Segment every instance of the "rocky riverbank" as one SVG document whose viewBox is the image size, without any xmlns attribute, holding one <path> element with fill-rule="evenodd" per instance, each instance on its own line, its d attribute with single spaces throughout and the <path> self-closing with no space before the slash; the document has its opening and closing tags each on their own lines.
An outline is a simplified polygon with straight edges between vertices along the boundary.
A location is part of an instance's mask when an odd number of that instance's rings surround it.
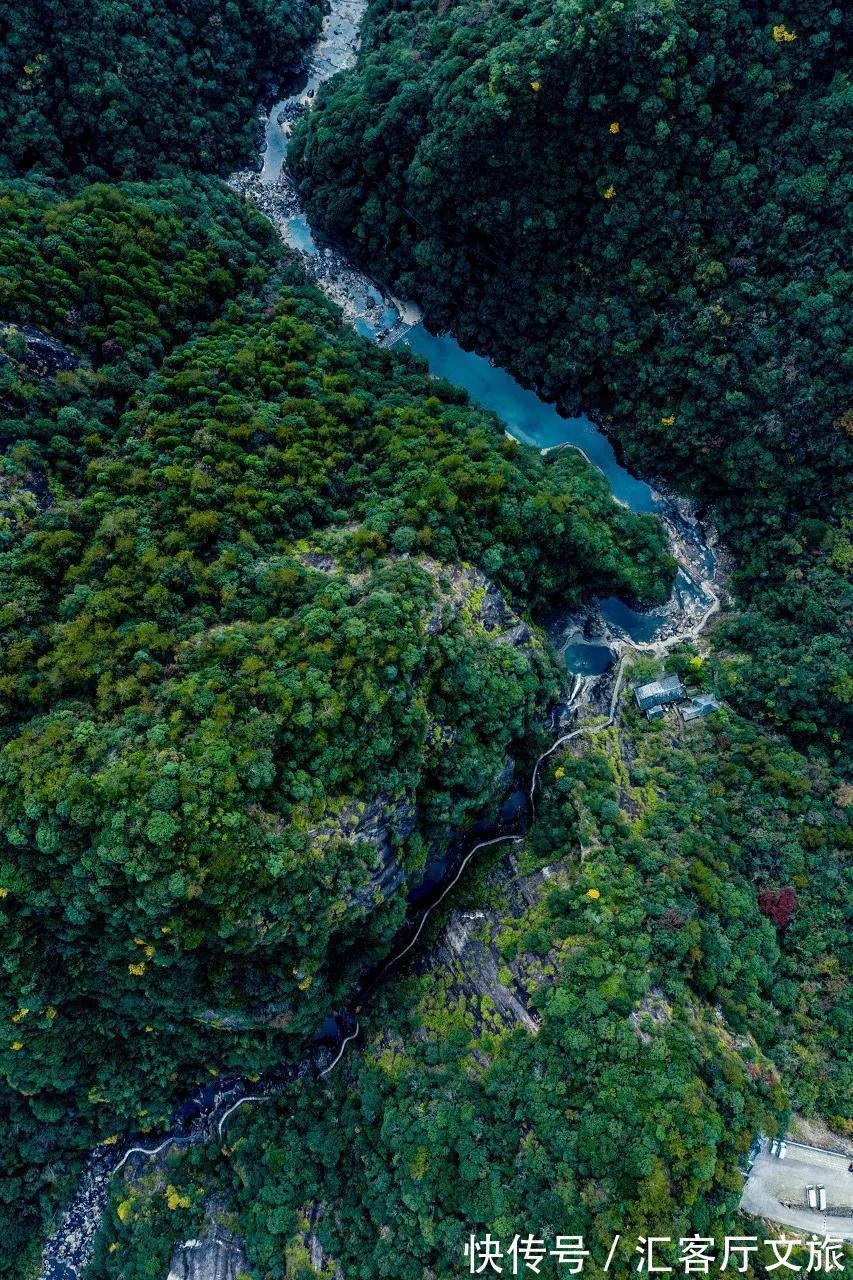
<svg viewBox="0 0 853 1280">
<path fill-rule="evenodd" d="M 318 245 L 304 216 L 297 190 L 282 164 L 289 128 L 324 80 L 350 64 L 356 53 L 364 0 L 334 0 L 308 69 L 306 87 L 274 107 L 267 123 L 267 143 L 261 172 L 244 171 L 230 179 L 233 189 L 253 200 L 289 245 L 301 254 L 309 278 L 327 293 L 359 331 L 385 345 L 392 345 L 410 329 L 418 314 L 413 305 L 400 303 L 383 292 L 369 277 L 352 267 L 338 248 Z M 672 601 L 663 609 L 647 615 L 655 639 L 636 643 L 626 628 L 616 625 L 602 602 L 599 636 L 620 658 L 613 677 L 607 718 L 569 728 L 574 712 L 595 689 L 595 680 L 575 681 L 573 696 L 554 720 L 555 739 L 536 764 L 527 789 L 529 804 L 525 822 L 466 842 L 443 873 L 441 886 L 404 936 L 400 948 L 368 984 L 368 992 L 415 948 L 429 913 L 452 891 L 470 861 L 480 850 L 495 844 L 519 844 L 533 819 L 540 764 L 558 747 L 583 734 L 596 733 L 614 722 L 624 668 L 624 654 L 631 649 L 661 653 L 700 632 L 720 604 L 714 585 L 715 560 L 689 507 L 673 500 L 662 514 L 669 527 L 682 577 Z M 334 1068 L 357 1028 L 349 1014 L 338 1015 L 336 1044 L 316 1044 L 300 1064 L 271 1073 L 249 1089 L 245 1081 L 230 1081 L 202 1091 L 177 1110 L 173 1130 L 159 1142 L 98 1148 L 87 1160 L 76 1196 L 45 1249 L 41 1280 L 77 1280 L 91 1255 L 93 1240 L 105 1208 L 112 1175 L 132 1162 L 140 1165 L 171 1148 L 221 1137 L 223 1124 L 243 1099 L 272 1097 L 295 1078 L 312 1080 Z M 472 948 L 468 929 L 458 929 L 446 945 L 487 985 L 493 978 L 493 958 Z M 188 1268 L 212 1252 L 189 1244 L 180 1246 L 172 1265 L 180 1280 L 202 1280 Z M 526 1025 L 532 1017 L 523 1000 L 507 988 L 507 1013 Z M 517 628 L 514 622 L 515 643 L 524 644 L 527 638 Z M 217 1280 L 231 1280 L 226 1271 Z"/>
<path fill-rule="evenodd" d="M 105 1143 L 87 1158 L 76 1192 L 59 1225 L 45 1246 L 41 1280 L 70 1280 L 81 1275 L 91 1256 L 94 1239 L 108 1202 L 111 1178 L 121 1170 L 142 1171 L 154 1157 L 165 1157 L 170 1150 L 219 1138 L 227 1118 L 244 1098 L 271 1098 L 296 1079 L 314 1080 L 330 1070 L 357 1023 L 350 1012 L 331 1010 L 327 1023 L 299 1064 L 280 1066 L 252 1084 L 242 1079 L 219 1080 L 176 1107 L 169 1131 L 159 1137 Z M 366 882 L 355 890 L 351 904 L 367 913 L 408 888 L 419 901 L 397 938 L 398 955 L 409 950 L 419 924 L 430 911 L 435 898 L 468 856 L 479 835 L 449 833 L 433 842 L 425 870 L 416 881 L 399 860 L 398 849 L 415 828 L 419 813 L 417 796 L 408 794 L 397 798 L 388 796 L 361 803 L 357 799 L 319 820 L 311 835 L 317 846 L 332 840 L 345 840 L 362 848 L 369 844 L 375 852 L 375 868 Z M 436 580 L 435 602 L 422 621 L 425 634 L 436 637 L 462 618 L 501 653 L 506 645 L 534 661 L 534 650 L 544 643 L 509 605 L 500 592 L 482 571 L 468 565 L 447 565 L 425 556 L 421 565 Z M 194 1016 L 204 1024 L 242 1030 L 276 1027 L 285 1030 L 293 1013 L 287 1003 L 253 1007 L 252 1011 L 201 1007 Z M 511 789 L 516 767 L 512 756 L 506 756 L 488 782 L 489 791 L 501 801 Z M 365 974 L 361 992 L 373 989 L 390 970 L 393 960 L 377 974 Z M 310 553 L 314 566 L 330 572 L 338 568 L 332 558 Z"/>
</svg>

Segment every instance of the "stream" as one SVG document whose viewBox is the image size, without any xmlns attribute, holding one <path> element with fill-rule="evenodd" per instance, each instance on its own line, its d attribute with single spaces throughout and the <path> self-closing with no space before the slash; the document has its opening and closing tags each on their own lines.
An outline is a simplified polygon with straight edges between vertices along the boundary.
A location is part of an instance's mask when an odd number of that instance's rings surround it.
<svg viewBox="0 0 853 1280">
<path fill-rule="evenodd" d="M 526 804 L 491 833 L 471 833 L 426 892 L 417 895 L 419 906 L 398 934 L 398 950 L 361 984 L 358 1007 L 418 943 L 429 916 L 455 887 L 473 856 L 485 847 L 522 841 L 534 822 L 540 766 L 548 756 L 573 738 L 602 731 L 615 722 L 627 656 L 633 651 L 662 655 L 682 641 L 696 638 L 719 607 L 716 557 L 687 500 L 655 489 L 621 466 L 608 439 L 587 416 L 567 417 L 482 356 L 464 350 L 450 334 L 434 336 L 422 325 L 418 305 L 393 297 L 374 280 L 350 264 L 342 252 L 313 234 L 284 163 L 292 123 L 309 108 L 319 86 L 355 61 L 366 0 L 333 0 L 295 92 L 275 103 L 266 119 L 261 169 L 234 174 L 229 185 L 253 200 L 303 261 L 308 277 L 342 308 L 344 315 L 361 334 L 385 346 L 404 345 L 427 360 L 431 374 L 466 388 L 473 402 L 497 413 L 511 436 L 546 453 L 556 448 L 575 447 L 607 478 L 615 499 L 636 512 L 654 512 L 667 527 L 679 570 L 670 602 L 654 611 L 640 612 L 615 599 L 598 600 L 582 617 L 561 617 L 550 627 L 551 640 L 564 659 L 573 686 L 565 711 L 570 716 L 588 700 L 598 676 L 615 666 L 607 719 L 562 731 L 535 763 L 526 791 Z M 39 1280 L 79 1280 L 91 1256 L 95 1236 L 107 1204 L 111 1177 L 131 1160 L 142 1169 L 145 1161 L 169 1147 L 221 1139 L 230 1116 L 242 1105 L 267 1101 L 296 1079 L 317 1080 L 333 1071 L 361 1030 L 356 1016 L 345 1012 L 330 1017 L 303 1062 L 270 1072 L 252 1087 L 240 1079 L 208 1084 L 174 1110 L 171 1131 L 157 1140 L 99 1146 L 86 1160 L 76 1190 L 56 1230 L 46 1243 Z"/>
</svg>

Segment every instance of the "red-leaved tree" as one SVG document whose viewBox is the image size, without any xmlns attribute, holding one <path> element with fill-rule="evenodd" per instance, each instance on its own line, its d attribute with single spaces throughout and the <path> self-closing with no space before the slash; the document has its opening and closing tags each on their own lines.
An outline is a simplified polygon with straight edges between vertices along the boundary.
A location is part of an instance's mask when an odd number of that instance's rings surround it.
<svg viewBox="0 0 853 1280">
<path fill-rule="evenodd" d="M 790 886 L 779 890 L 761 890 L 758 900 L 760 911 L 780 928 L 785 928 L 789 923 L 792 915 L 798 903 L 797 895 Z"/>
</svg>

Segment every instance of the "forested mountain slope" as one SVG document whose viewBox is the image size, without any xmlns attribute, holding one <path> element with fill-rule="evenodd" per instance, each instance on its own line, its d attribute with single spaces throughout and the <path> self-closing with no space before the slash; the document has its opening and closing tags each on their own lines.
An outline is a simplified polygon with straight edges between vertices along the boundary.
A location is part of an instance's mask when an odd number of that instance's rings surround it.
<svg viewBox="0 0 853 1280">
<path fill-rule="evenodd" d="M 844 983 L 845 899 L 850 895 L 840 856 L 846 832 L 831 776 L 730 713 L 678 733 L 670 723 L 648 725 L 625 698 L 618 728 L 576 743 L 547 762 L 538 822 L 520 851 L 484 853 L 422 958 L 381 992 L 364 1016 L 365 1047 L 324 1083 L 295 1085 L 281 1099 L 239 1112 L 229 1120 L 225 1149 L 174 1155 L 156 1175 L 118 1184 L 92 1275 L 140 1280 L 152 1258 L 165 1274 L 174 1239 L 197 1239 L 217 1197 L 227 1196 L 229 1210 L 214 1213 L 245 1241 L 252 1280 L 296 1280 L 326 1273 L 361 1280 L 470 1274 L 463 1250 L 470 1235 L 502 1241 L 504 1274 L 512 1274 L 508 1243 L 531 1234 L 552 1250 L 557 1234 L 583 1235 L 586 1275 L 636 1275 L 635 1240 L 646 1235 L 736 1237 L 748 1230 L 737 1209 L 743 1183 L 740 1170 L 756 1132 L 778 1133 L 790 1098 L 841 1123 L 850 1090 L 849 1064 L 839 1050 L 850 1018 Z M 767 912 L 779 881 L 797 884 L 790 912 Z M 546 1255 L 537 1274 L 557 1280 L 567 1269 Z M 602 1266 L 616 1236 L 620 1245 L 609 1273 Z M 661 1253 L 678 1275 L 677 1247 Z M 773 1275 L 756 1262 L 750 1275 Z"/>
<path fill-rule="evenodd" d="M 354 335 L 285 260 L 269 226 L 218 182 L 203 179 L 70 187 L 16 180 L 0 188 L 0 287 L 5 325 L 0 338 L 0 916 L 5 926 L 1 1117 L 6 1167 L 2 1182 L 13 1268 L 38 1244 L 40 1215 L 61 1207 L 82 1153 L 121 1130 L 161 1128 L 173 1102 L 212 1075 L 255 1073 L 295 1055 L 388 942 L 427 856 L 499 800 L 512 776 L 513 758 L 558 685 L 541 635 L 516 613 L 601 592 L 647 603 L 666 598 L 674 567 L 659 523 L 616 506 L 603 479 L 577 455 L 544 459 L 507 438 L 496 417 L 467 405 L 463 392 L 430 379 L 415 357 L 384 353 Z"/>
<path fill-rule="evenodd" d="M 386 952 L 408 889 L 451 834 L 493 814 L 513 769 L 529 765 L 559 673 L 536 622 L 546 610 L 612 594 L 639 606 L 665 599 L 675 570 L 659 523 L 614 504 L 604 479 L 571 450 L 543 459 L 413 357 L 365 344 L 304 281 L 266 222 L 216 178 L 258 143 L 260 100 L 319 22 L 319 8 L 276 1 L 55 4 L 0 5 L 0 921 L 4 933 L 0 1055 L 2 1272 L 29 1280 L 88 1150 L 128 1132 L 158 1132 L 173 1104 L 209 1081 L 296 1059 L 324 1016 L 350 999 L 361 971 Z M 459 1257 L 460 1227 L 546 1230 L 570 1204 L 604 1227 L 735 1227 L 740 1158 L 756 1130 L 783 1125 L 791 1102 L 844 1129 L 849 1022 L 842 915 L 848 798 L 841 773 L 846 546 L 835 518 L 843 495 L 834 226 L 841 209 L 833 19 L 660 7 L 427 8 L 374 9 L 365 57 L 299 136 L 296 158 L 315 210 L 446 322 L 547 388 L 600 407 L 637 462 L 705 492 L 742 560 L 737 581 L 750 608 L 721 625 L 716 655 L 675 654 L 672 665 L 775 723 L 772 733 L 732 711 L 682 737 L 638 719 L 626 698 L 614 731 L 550 760 L 538 821 L 514 862 L 488 861 L 469 891 L 499 982 L 531 1020 L 514 1029 L 459 970 L 439 929 L 420 968 L 366 1011 L 367 1050 L 342 1077 L 254 1118 L 240 1111 L 224 1148 L 119 1176 L 92 1274 L 163 1280 L 172 1245 L 215 1211 L 245 1238 L 254 1280 L 304 1275 L 311 1222 L 348 1275 L 417 1275 Z M 601 1145 L 599 1116 L 621 1142 Z M 691 123 L 680 143 L 673 103 Z M 750 188 L 740 152 L 760 171 Z"/>
<path fill-rule="evenodd" d="M 175 0 L 1 0 L 0 15 L 0 176 L 29 172 L 58 176 L 83 173 L 88 178 L 135 178 L 177 172 L 181 166 L 204 173 L 225 172 L 250 158 L 257 148 L 258 125 L 252 107 L 299 60 L 305 42 L 319 27 L 322 9 L 317 0 Z"/>
<path fill-rule="evenodd" d="M 378 0 L 369 7 L 360 64 L 331 85 L 297 131 L 291 155 L 311 216 L 426 310 L 427 317 L 574 409 L 597 409 L 633 467 L 664 475 L 710 500 L 725 538 L 738 554 L 737 586 L 745 612 L 726 629 L 743 658 L 740 705 L 800 734 L 837 735 L 850 704 L 849 623 L 849 313 L 850 101 L 840 10 L 827 0 L 813 0 L 787 13 L 773 5 L 693 0 L 685 4 L 563 0 L 489 5 Z"/>
</svg>

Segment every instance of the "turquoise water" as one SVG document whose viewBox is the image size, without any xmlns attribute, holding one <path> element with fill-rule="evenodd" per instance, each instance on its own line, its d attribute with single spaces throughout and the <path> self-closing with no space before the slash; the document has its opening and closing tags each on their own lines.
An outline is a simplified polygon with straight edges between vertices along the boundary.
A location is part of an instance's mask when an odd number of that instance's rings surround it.
<svg viewBox="0 0 853 1280">
<path fill-rule="evenodd" d="M 618 461 L 610 442 L 585 414 L 569 418 L 516 381 L 507 371 L 495 366 L 483 357 L 463 350 L 451 335 L 433 336 L 421 324 L 408 332 L 403 341 L 427 359 L 432 373 L 466 389 L 473 400 L 498 414 L 514 438 L 541 450 L 565 444 L 578 447 L 607 478 L 615 498 L 637 513 L 666 512 L 668 503 L 656 497 L 649 485 L 631 474 Z M 642 613 L 614 597 L 597 601 L 601 614 L 613 633 L 625 635 L 639 643 L 653 640 L 669 618 L 666 608 Z M 600 674 L 611 665 L 612 653 L 605 645 L 579 644 L 569 645 L 564 653 L 567 670 L 584 675 Z M 675 589 L 684 596 L 700 597 L 701 591 L 697 584 L 680 574 Z"/>
<path fill-rule="evenodd" d="M 269 183 L 275 181 L 282 169 L 285 160 L 289 142 L 288 135 L 278 122 L 277 115 L 280 108 L 286 105 L 286 101 L 274 104 L 265 127 L 265 145 L 262 157 L 262 181 Z"/>
<path fill-rule="evenodd" d="M 405 331 L 399 342 L 425 358 L 432 374 L 466 390 L 473 401 L 497 414 L 515 439 L 542 451 L 566 445 L 577 447 L 607 478 L 615 499 L 636 513 L 652 513 L 672 517 L 676 515 L 671 503 L 620 464 L 609 441 L 585 414 L 567 417 L 485 357 L 464 350 L 450 334 L 435 336 L 420 324 Z M 267 122 L 261 181 L 270 185 L 279 179 L 286 154 L 289 126 L 277 123 L 280 114 L 285 121 L 307 102 L 323 82 L 354 61 L 365 0 L 332 0 L 321 36 L 308 67 L 301 90 L 275 105 Z M 358 333 L 374 340 L 384 340 L 399 320 L 395 307 L 370 278 L 346 264 L 344 274 L 350 317 Z M 615 598 L 597 602 L 610 629 L 640 642 L 653 639 L 667 622 L 667 609 L 642 614 Z M 298 194 L 290 183 L 292 199 L 282 229 L 286 241 L 307 259 L 317 258 L 320 248 L 303 212 L 298 207 Z M 608 650 L 594 643 L 572 645 L 567 652 L 568 669 L 589 674 L 606 669 Z M 703 577 L 713 571 L 713 555 L 697 530 L 691 536 Z M 692 578 L 680 573 L 675 588 L 676 601 L 683 604 L 688 597 L 701 598 L 702 590 Z M 318 272 L 318 284 L 323 285 L 323 269 Z"/>
<path fill-rule="evenodd" d="M 426 358 L 432 373 L 466 389 L 475 402 L 497 413 L 515 438 L 540 450 L 570 443 L 583 451 L 608 479 L 615 497 L 637 513 L 660 511 L 663 506 L 647 484 L 633 476 L 618 463 L 610 443 L 585 414 L 568 418 L 484 357 L 465 351 L 449 333 L 436 337 L 419 324 L 407 332 L 401 341 Z M 266 125 L 261 180 L 266 186 L 279 180 L 287 153 L 289 126 L 285 121 L 306 104 L 324 82 L 355 61 L 359 31 L 366 0 L 333 0 L 298 90 L 272 106 Z M 367 277 L 361 277 L 352 300 L 355 305 L 355 328 L 366 337 L 376 338 L 394 322 L 397 314 Z M 288 216 L 283 231 L 289 244 L 310 259 L 318 254 L 318 245 L 302 210 Z"/>
<path fill-rule="evenodd" d="M 615 497 L 636 512 L 654 512 L 662 505 L 655 497 L 649 485 L 630 474 L 617 460 L 611 444 L 585 414 L 569 418 L 560 414 L 555 406 L 540 399 L 535 392 L 526 389 L 504 370 L 493 365 L 486 358 L 463 350 L 451 335 L 434 336 L 419 324 L 402 339 L 414 351 L 426 357 L 432 373 L 466 389 L 475 401 L 498 414 L 514 437 L 527 444 L 542 449 L 568 443 L 580 448 L 607 477 Z"/>
<path fill-rule="evenodd" d="M 310 228 L 307 218 L 303 213 L 288 219 L 288 242 L 292 247 L 309 256 L 317 253 L 318 247 Z"/>
<path fill-rule="evenodd" d="M 598 600 L 600 611 L 614 632 L 626 635 L 637 643 L 644 643 L 654 640 L 668 615 L 664 609 L 641 612 L 632 608 L 617 598 L 612 597 Z"/>
<path fill-rule="evenodd" d="M 615 498 L 636 513 L 672 514 L 670 502 L 657 496 L 648 484 L 629 473 L 618 461 L 609 440 L 586 415 L 567 417 L 485 357 L 464 350 L 451 334 L 433 335 L 420 323 L 405 332 L 398 344 L 425 358 L 432 374 L 466 390 L 474 402 L 496 413 L 514 438 L 541 451 L 564 445 L 576 447 L 605 475 Z M 397 311 L 370 280 L 353 271 L 348 296 L 353 308 L 352 319 L 357 332 L 375 341 L 398 321 Z M 597 601 L 601 613 L 612 633 L 624 635 L 638 643 L 653 640 L 668 620 L 667 608 L 641 613 L 614 597 Z M 576 674 L 600 674 L 609 666 L 609 651 L 605 646 L 576 644 L 566 649 L 566 668 Z M 284 227 L 287 242 L 310 259 L 320 252 L 304 213 L 289 216 Z M 701 587 L 685 575 L 680 573 L 674 589 L 682 604 L 686 597 L 701 598 Z M 713 554 L 697 540 L 706 572 L 713 568 Z"/>
<path fill-rule="evenodd" d="M 653 512 L 662 508 L 649 486 L 619 464 L 610 443 L 585 414 L 568 418 L 484 357 L 465 351 L 450 334 L 435 336 L 418 324 L 400 340 L 427 359 L 432 373 L 466 389 L 475 402 L 497 413 L 515 438 L 540 450 L 566 444 L 576 445 L 605 474 L 617 499 L 636 512 Z M 324 23 L 323 32 L 310 61 L 301 90 L 273 105 L 266 124 L 261 180 L 266 185 L 278 181 L 287 153 L 289 125 L 279 125 L 279 116 L 285 119 L 330 77 L 354 61 L 365 0 L 334 0 Z M 367 277 L 360 277 L 352 300 L 355 306 L 355 326 L 362 335 L 375 339 L 396 321 L 396 312 Z M 318 254 L 318 245 L 303 211 L 288 216 L 283 230 L 287 243 L 310 259 Z"/>
<path fill-rule="evenodd" d="M 564 659 L 567 669 L 575 674 L 584 675 L 598 675 L 608 670 L 614 663 L 614 654 L 608 646 L 601 644 L 578 642 L 567 646 L 564 651 Z"/>
<path fill-rule="evenodd" d="M 505 370 L 492 364 L 487 358 L 464 350 L 451 334 L 433 335 L 421 323 L 408 330 L 398 343 L 427 359 L 431 373 L 467 390 L 473 401 L 498 414 L 513 437 L 537 449 L 549 449 L 566 444 L 578 447 L 607 478 L 615 498 L 635 512 L 657 512 L 663 506 L 648 484 L 634 476 L 619 463 L 610 442 L 585 414 L 571 417 L 561 414 L 555 405 L 542 400 L 534 391 L 525 388 Z M 376 286 L 364 277 L 361 292 L 351 298 L 356 309 L 354 326 L 362 336 L 374 339 L 397 320 L 397 314 Z M 288 244 L 309 258 L 320 250 L 304 213 L 287 218 L 285 233 Z"/>
</svg>

